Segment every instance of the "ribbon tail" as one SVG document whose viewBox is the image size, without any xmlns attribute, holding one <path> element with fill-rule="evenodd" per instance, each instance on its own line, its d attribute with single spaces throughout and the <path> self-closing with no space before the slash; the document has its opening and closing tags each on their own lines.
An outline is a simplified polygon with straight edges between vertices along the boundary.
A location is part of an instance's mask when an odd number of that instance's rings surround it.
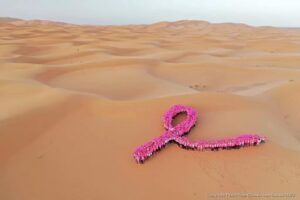
<svg viewBox="0 0 300 200">
<path fill-rule="evenodd" d="M 144 161 L 145 160 L 151 156 L 156 152 L 161 149 L 171 140 L 172 140 L 167 134 L 163 134 L 162 136 L 156 138 L 151 141 L 148 142 L 141 146 L 140 146 L 134 151 L 133 156 L 138 163 L 143 163 Z"/>
<path fill-rule="evenodd" d="M 244 146 L 254 146 L 265 142 L 266 138 L 258 135 L 246 134 L 233 138 L 231 138 L 216 140 L 212 140 L 208 141 L 202 140 L 194 142 L 190 141 L 187 137 L 181 137 L 175 138 L 176 143 L 182 148 L 198 150 L 204 150 L 211 149 L 209 150 L 229 149 L 237 149 Z"/>
</svg>

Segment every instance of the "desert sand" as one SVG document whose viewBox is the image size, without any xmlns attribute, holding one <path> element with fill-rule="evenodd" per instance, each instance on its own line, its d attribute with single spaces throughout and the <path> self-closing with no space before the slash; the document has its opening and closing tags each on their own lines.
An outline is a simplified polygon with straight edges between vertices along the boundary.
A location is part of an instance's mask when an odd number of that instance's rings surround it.
<svg viewBox="0 0 300 200">
<path fill-rule="evenodd" d="M 300 29 L 265 27 L 254 27 L 242 24 L 221 23 L 214 24 L 203 21 L 188 21 L 164 22 L 146 25 L 110 26 L 83 26 L 45 21 L 28 21 L 12 19 L 1 19 L 0 27 L 0 200 L 56 200 L 143 199 L 147 200 L 170 199 L 214 199 L 210 195 L 224 193 L 294 193 L 299 199 L 300 174 Z M 138 146 L 161 134 L 164 130 L 161 119 L 165 111 L 174 104 L 184 104 L 196 108 L 199 113 L 199 120 L 188 136 L 191 140 L 202 139 L 217 139 L 234 136 L 244 133 L 257 133 L 268 138 L 264 145 L 233 150 L 197 152 L 182 149 L 172 143 L 142 164 L 137 164 L 132 156 L 133 150 Z"/>
</svg>

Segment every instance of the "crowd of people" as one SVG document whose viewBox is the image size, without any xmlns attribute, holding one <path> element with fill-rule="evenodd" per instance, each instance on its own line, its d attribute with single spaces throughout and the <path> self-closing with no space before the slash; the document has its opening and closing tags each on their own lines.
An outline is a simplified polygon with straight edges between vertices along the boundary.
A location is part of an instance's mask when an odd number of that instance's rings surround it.
<svg viewBox="0 0 300 200">
<path fill-rule="evenodd" d="M 135 150 L 133 155 L 137 162 L 141 163 L 156 152 L 164 147 L 167 143 L 171 142 L 175 142 L 181 147 L 186 149 L 199 150 L 210 150 L 215 151 L 221 149 L 238 149 L 245 146 L 254 146 L 265 142 L 266 138 L 255 134 L 244 134 L 234 138 L 223 139 L 217 140 L 212 140 L 208 141 L 202 140 L 194 142 L 189 140 L 185 135 L 195 126 L 197 119 L 197 111 L 193 108 L 188 106 L 180 105 L 175 105 L 168 110 L 163 117 L 164 126 L 166 130 L 160 137 L 155 138 L 152 140 L 139 147 Z M 181 122 L 174 126 L 172 123 L 174 119 L 178 114 L 183 112 L 187 114 L 186 120 Z"/>
</svg>

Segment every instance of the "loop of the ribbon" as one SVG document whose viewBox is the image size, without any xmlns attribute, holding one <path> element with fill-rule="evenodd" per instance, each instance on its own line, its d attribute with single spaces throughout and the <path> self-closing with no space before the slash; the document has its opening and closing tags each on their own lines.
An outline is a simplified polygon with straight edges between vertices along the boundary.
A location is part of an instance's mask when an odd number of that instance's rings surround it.
<svg viewBox="0 0 300 200">
<path fill-rule="evenodd" d="M 195 124 L 197 120 L 197 111 L 191 107 L 182 105 L 174 105 L 164 114 L 163 119 L 164 126 L 167 131 L 170 131 L 176 133 L 177 136 L 181 136 L 190 131 L 190 130 Z M 186 119 L 178 124 L 174 126 L 173 127 L 172 122 L 176 116 L 180 113 L 183 113 L 184 111 L 187 115 Z"/>
</svg>

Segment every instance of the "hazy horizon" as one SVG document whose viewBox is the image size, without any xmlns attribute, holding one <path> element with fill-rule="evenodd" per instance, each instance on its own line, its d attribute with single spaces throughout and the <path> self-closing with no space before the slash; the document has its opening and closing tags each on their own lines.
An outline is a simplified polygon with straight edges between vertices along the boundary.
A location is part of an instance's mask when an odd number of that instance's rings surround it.
<svg viewBox="0 0 300 200">
<path fill-rule="evenodd" d="M 300 2 L 293 0 L 279 1 L 281 0 L 243 0 L 242 4 L 237 0 L 201 0 L 203 1 L 191 0 L 188 2 L 181 0 L 176 0 L 162 1 L 156 0 L 144 2 L 133 0 L 112 0 L 108 2 L 103 0 L 88 0 L 84 1 L 74 0 L 66 0 L 62 2 L 56 1 L 45 0 L 37 2 L 33 0 L 14 0 L 8 1 L 0 0 L 1 5 L 0 10 L 0 16 L 30 20 L 37 19 L 63 22 L 77 24 L 106 25 L 150 24 L 162 21 L 195 20 L 201 20 L 208 21 L 212 23 L 224 23 L 228 22 L 235 23 L 241 23 L 256 26 L 266 26 L 289 27 L 293 28 L 300 27 L 300 11 Z"/>
</svg>

